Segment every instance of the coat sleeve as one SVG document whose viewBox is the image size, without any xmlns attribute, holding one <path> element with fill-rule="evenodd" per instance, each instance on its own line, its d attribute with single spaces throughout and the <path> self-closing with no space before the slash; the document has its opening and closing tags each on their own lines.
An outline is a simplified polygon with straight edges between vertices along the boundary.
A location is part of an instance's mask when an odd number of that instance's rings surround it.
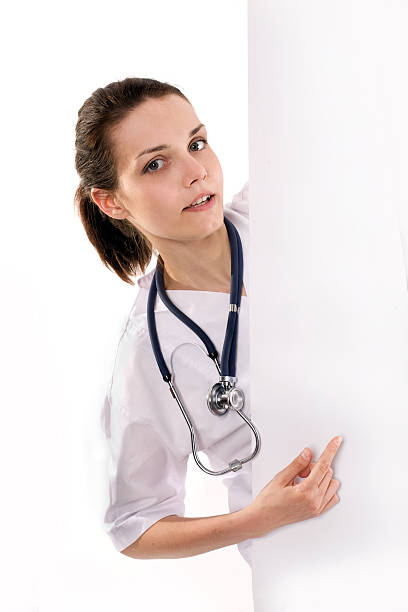
<svg viewBox="0 0 408 612">
<path fill-rule="evenodd" d="M 112 412 L 111 403 L 107 394 L 103 410 L 104 422 L 103 426 L 110 450 L 109 501 L 104 518 L 104 530 L 109 535 L 116 550 L 121 551 L 130 545 L 151 526 L 162 518 L 174 514 L 184 516 L 185 508 L 184 503 L 186 474 L 188 457 L 182 458 L 176 457 L 166 445 L 152 424 L 146 420 L 134 420 L 125 406 Z"/>
</svg>

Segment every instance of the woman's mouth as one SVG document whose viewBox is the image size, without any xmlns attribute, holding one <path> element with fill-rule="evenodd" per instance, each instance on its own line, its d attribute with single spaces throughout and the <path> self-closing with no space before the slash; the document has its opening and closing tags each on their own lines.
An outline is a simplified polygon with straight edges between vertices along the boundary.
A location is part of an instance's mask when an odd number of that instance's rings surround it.
<svg viewBox="0 0 408 612">
<path fill-rule="evenodd" d="M 206 210 L 210 208 L 214 205 L 215 198 L 215 194 L 213 194 L 210 198 L 209 200 L 198 205 L 195 205 L 184 208 L 183 211 L 202 211 Z"/>
</svg>

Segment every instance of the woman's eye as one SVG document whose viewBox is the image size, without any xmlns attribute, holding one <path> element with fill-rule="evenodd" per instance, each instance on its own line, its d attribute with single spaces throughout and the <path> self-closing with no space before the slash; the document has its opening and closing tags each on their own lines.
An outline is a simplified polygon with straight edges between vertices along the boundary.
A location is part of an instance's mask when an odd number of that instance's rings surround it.
<svg viewBox="0 0 408 612">
<path fill-rule="evenodd" d="M 203 139 L 199 139 L 193 142 L 192 145 L 196 143 L 197 142 L 205 142 L 203 143 L 207 144 L 207 140 L 202 138 Z"/>
<path fill-rule="evenodd" d="M 153 165 L 151 164 L 155 164 L 161 161 L 164 161 L 160 158 L 153 160 L 144 168 L 143 173 L 145 173 L 148 171 L 155 173 L 156 169 L 150 167 Z M 202 142 L 206 144 L 207 144 L 207 140 L 203 138 L 202 138 L 193 142 L 190 146 L 198 142 Z M 199 149 L 197 150 L 201 150 L 203 149 Z"/>
<path fill-rule="evenodd" d="M 151 168 L 152 164 L 156 164 L 161 161 L 163 161 L 163 160 L 159 158 L 159 159 L 154 160 L 148 164 L 144 170 L 143 169 L 143 173 L 147 172 L 149 170 L 153 170 L 155 169 Z"/>
</svg>

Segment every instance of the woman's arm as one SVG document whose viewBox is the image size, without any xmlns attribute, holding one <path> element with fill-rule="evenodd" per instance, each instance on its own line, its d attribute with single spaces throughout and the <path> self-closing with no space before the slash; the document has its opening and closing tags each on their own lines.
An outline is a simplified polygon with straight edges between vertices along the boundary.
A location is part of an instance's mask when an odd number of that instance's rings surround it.
<svg viewBox="0 0 408 612">
<path fill-rule="evenodd" d="M 333 472 L 331 463 L 341 444 L 342 438 L 337 436 L 330 441 L 316 463 L 311 461 L 311 453 L 306 449 L 272 478 L 249 505 L 243 509 L 230 514 L 200 518 L 187 518 L 171 515 L 160 520 L 143 534 L 135 543 L 121 552 L 137 558 L 176 558 L 196 555 L 243 541 L 247 539 L 261 537 L 271 531 L 288 524 L 316 517 L 327 511 L 339 502 L 337 492 L 339 481 L 332 478 Z M 294 483 L 297 475 L 305 479 L 300 483 Z"/>
<path fill-rule="evenodd" d="M 190 518 L 173 515 L 162 518 L 148 529 L 133 543 L 120 552 L 125 555 L 138 559 L 163 559 L 188 557 L 197 555 L 241 542 L 255 536 L 252 516 L 247 507 L 238 511 L 227 514 L 207 517 Z"/>
</svg>

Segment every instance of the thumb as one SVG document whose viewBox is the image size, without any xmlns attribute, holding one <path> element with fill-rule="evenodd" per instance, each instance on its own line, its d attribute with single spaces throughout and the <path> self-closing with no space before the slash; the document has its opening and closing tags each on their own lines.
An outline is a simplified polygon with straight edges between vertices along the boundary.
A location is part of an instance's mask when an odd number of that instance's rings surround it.
<svg viewBox="0 0 408 612">
<path fill-rule="evenodd" d="M 312 455 L 310 450 L 307 446 L 288 466 L 281 471 L 276 474 L 275 478 L 281 486 L 286 486 L 299 474 L 309 465 Z"/>
</svg>

